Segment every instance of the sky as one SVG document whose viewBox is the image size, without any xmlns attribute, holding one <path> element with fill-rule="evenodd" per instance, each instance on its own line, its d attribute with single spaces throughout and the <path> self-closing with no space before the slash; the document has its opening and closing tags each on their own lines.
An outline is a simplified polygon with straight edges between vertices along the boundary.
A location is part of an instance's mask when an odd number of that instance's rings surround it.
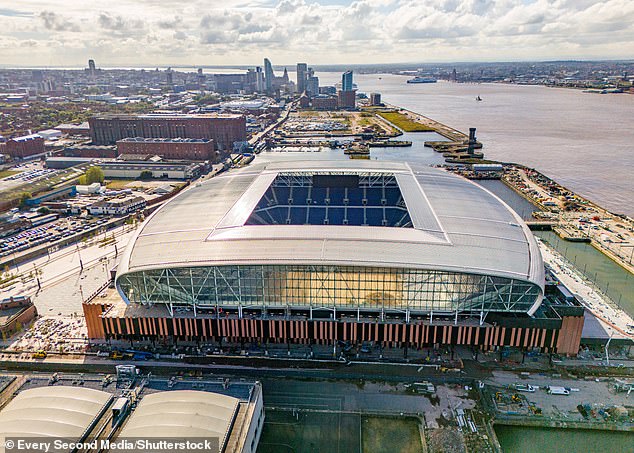
<svg viewBox="0 0 634 453">
<path fill-rule="evenodd" d="M 263 57 L 268 57 L 278 66 L 305 60 L 311 64 L 352 64 L 551 60 L 564 59 L 634 59 L 634 0 L 233 0 L 21 0 L 0 0 L 0 66 L 84 67 L 91 57 L 102 67 L 158 65 L 260 65 Z"/>
</svg>

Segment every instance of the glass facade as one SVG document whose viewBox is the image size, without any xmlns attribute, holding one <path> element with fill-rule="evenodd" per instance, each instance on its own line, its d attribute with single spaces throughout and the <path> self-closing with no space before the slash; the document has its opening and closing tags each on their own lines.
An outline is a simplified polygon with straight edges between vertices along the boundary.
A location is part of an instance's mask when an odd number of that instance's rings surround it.
<svg viewBox="0 0 634 453">
<path fill-rule="evenodd" d="M 347 310 L 365 309 L 378 310 L 409 310 L 415 312 L 487 312 L 491 311 L 512 312 L 527 312 L 541 295 L 540 287 L 529 282 L 491 276 L 428 270 L 349 266 L 305 265 L 235 265 L 147 270 L 123 274 L 117 278 L 117 286 L 128 302 L 144 304 L 168 304 L 172 306 L 231 307 L 235 306 L 269 308 L 295 307 L 332 308 Z"/>
</svg>

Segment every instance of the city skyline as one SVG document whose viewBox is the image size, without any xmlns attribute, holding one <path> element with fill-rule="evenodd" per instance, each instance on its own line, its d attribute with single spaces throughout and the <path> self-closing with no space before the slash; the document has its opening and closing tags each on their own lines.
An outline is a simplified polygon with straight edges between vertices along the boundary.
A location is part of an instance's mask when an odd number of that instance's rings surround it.
<svg viewBox="0 0 634 453">
<path fill-rule="evenodd" d="M 511 2 L 476 1 L 417 2 L 402 0 L 253 0 L 236 2 L 230 8 L 211 6 L 205 2 L 162 2 L 113 0 L 106 9 L 87 7 L 83 2 L 73 1 L 65 2 L 63 10 L 49 0 L 23 1 L 18 7 L 0 8 L 0 48 L 5 66 L 83 66 L 89 57 L 102 66 L 157 65 L 248 65 L 260 60 L 259 55 L 265 55 L 279 64 L 290 64 L 308 54 L 314 64 L 336 64 L 474 61 L 505 61 L 573 59 L 613 59 L 632 58 L 627 51 L 634 46 L 634 27 L 627 18 L 634 10 L 634 4 L 625 0 L 591 1 L 547 0 Z"/>
</svg>

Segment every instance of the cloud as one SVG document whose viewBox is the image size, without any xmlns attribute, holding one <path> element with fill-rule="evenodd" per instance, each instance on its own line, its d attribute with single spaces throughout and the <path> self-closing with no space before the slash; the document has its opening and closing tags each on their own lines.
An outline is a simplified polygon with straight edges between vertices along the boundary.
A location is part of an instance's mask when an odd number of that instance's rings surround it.
<svg viewBox="0 0 634 453">
<path fill-rule="evenodd" d="M 159 20 L 157 23 L 158 27 L 162 29 L 175 29 L 177 28 L 181 25 L 183 20 L 182 17 L 176 16 L 173 19 L 169 20 Z"/>
<path fill-rule="evenodd" d="M 52 11 L 44 10 L 39 15 L 40 19 L 42 20 L 46 29 L 54 31 L 64 31 L 79 32 L 81 28 L 76 24 L 69 20 L 59 15 Z"/>
<path fill-rule="evenodd" d="M 122 16 L 113 16 L 108 13 L 101 13 L 98 18 L 99 25 L 104 29 L 115 30 L 121 30 L 126 28 L 126 24 Z"/>
<path fill-rule="evenodd" d="M 436 61 L 485 59 L 489 60 L 579 58 L 631 58 L 629 50 L 634 48 L 634 25 L 629 18 L 634 16 L 634 2 L 629 0 L 237 0 L 230 2 L 199 0 L 108 0 L 108 11 L 92 8 L 82 0 L 65 0 L 63 14 L 54 0 L 37 0 L 41 12 L 34 15 L 25 10 L 0 8 L 0 51 L 4 61 L 31 63 L 36 58 L 42 58 L 50 65 L 50 55 L 58 56 L 60 66 L 98 54 L 103 64 L 201 64 L 251 64 L 266 56 L 279 64 L 308 59 L 312 64 L 344 62 L 358 63 L 432 60 Z M 17 50 L 21 45 L 33 47 L 33 53 L 26 57 Z M 74 40 L 61 39 L 63 32 L 74 32 Z"/>
<path fill-rule="evenodd" d="M 143 32 L 145 25 L 142 20 L 133 20 L 127 19 L 120 15 L 113 15 L 109 13 L 103 12 L 98 15 L 98 23 L 102 29 L 122 35 L 135 35 Z"/>
</svg>

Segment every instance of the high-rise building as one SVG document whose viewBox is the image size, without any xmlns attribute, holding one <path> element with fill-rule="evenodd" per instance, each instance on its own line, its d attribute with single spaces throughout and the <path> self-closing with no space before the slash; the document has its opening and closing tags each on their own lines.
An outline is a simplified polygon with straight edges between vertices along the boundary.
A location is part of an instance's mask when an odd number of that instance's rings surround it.
<svg viewBox="0 0 634 453">
<path fill-rule="evenodd" d="M 206 82 L 206 77 L 204 73 L 202 68 L 198 68 L 197 73 L 197 83 L 200 89 L 204 89 Z"/>
<path fill-rule="evenodd" d="M 308 68 L 306 63 L 297 63 L 297 69 L 296 67 L 297 77 L 297 92 L 301 94 L 305 91 Z"/>
<path fill-rule="evenodd" d="M 352 91 L 353 89 L 353 71 L 347 71 L 342 74 L 342 85 L 341 90 L 344 91 Z"/>
<path fill-rule="evenodd" d="M 166 81 L 167 85 L 173 85 L 173 72 L 171 68 L 172 67 L 168 67 L 166 71 Z"/>
<path fill-rule="evenodd" d="M 319 78 L 315 76 L 309 76 L 306 81 L 305 90 L 308 96 L 311 97 L 317 96 L 319 93 Z"/>
<path fill-rule="evenodd" d="M 43 72 L 40 70 L 33 70 L 31 73 L 31 78 L 32 82 L 37 83 L 39 83 L 43 81 L 44 77 Z"/>
<path fill-rule="evenodd" d="M 261 92 L 263 92 L 265 87 L 264 74 L 261 67 L 257 67 L 256 70 L 256 91 Z"/>
<path fill-rule="evenodd" d="M 264 58 L 264 70 L 265 86 L 266 92 L 271 92 L 273 88 L 273 81 L 275 76 L 274 73 L 271 62 L 268 58 Z"/>
<path fill-rule="evenodd" d="M 356 108 L 356 92 L 353 90 L 348 91 L 344 91 L 340 90 L 338 93 L 338 107 L 341 109 L 346 109 L 350 110 Z"/>
<path fill-rule="evenodd" d="M 379 93 L 371 93 L 370 96 L 370 105 L 373 106 L 379 106 L 382 104 L 381 99 L 381 94 Z"/>
<path fill-rule="evenodd" d="M 261 67 L 257 67 L 254 69 L 250 68 L 247 72 L 245 90 L 252 92 L 263 93 L 265 88 L 264 74 Z"/>
<path fill-rule="evenodd" d="M 88 62 L 88 64 L 89 70 L 94 72 L 96 69 L 95 61 L 93 59 L 89 59 Z"/>
</svg>

